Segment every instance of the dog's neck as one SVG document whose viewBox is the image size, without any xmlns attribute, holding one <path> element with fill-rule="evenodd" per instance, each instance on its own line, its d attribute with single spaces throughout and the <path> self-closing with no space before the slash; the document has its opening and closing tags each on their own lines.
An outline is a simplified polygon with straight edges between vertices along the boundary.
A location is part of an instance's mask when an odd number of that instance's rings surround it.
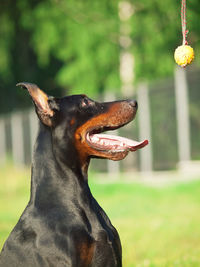
<svg viewBox="0 0 200 267">
<path fill-rule="evenodd" d="M 48 128 L 40 123 L 39 131 L 38 136 L 35 143 L 33 159 L 32 165 L 31 196 L 31 203 L 36 203 L 38 198 L 38 203 L 41 202 L 42 196 L 49 197 L 49 201 L 53 201 L 54 197 L 54 193 L 58 194 L 59 191 L 60 196 L 70 198 L 77 194 L 81 194 L 87 191 L 87 195 L 90 196 L 90 192 L 87 179 L 87 171 L 83 171 L 80 166 L 78 161 L 73 161 L 73 157 L 72 154 L 66 155 L 66 161 L 61 159 L 59 156 L 57 158 L 57 153 L 54 149 L 52 142 L 52 131 Z M 65 164 L 67 160 L 68 164 Z"/>
</svg>

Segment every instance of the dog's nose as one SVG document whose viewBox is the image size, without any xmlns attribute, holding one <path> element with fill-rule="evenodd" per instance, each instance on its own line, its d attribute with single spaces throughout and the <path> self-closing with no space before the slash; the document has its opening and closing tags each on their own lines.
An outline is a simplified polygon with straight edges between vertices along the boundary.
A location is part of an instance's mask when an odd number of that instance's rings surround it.
<svg viewBox="0 0 200 267">
<path fill-rule="evenodd" d="M 137 101 L 135 100 L 129 100 L 129 103 L 132 107 L 137 109 L 138 107 Z"/>
</svg>

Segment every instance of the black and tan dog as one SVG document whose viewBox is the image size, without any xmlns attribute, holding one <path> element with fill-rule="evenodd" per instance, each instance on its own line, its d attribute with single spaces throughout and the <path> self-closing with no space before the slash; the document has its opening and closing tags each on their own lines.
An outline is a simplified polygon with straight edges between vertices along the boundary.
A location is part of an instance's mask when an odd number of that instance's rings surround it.
<svg viewBox="0 0 200 267">
<path fill-rule="evenodd" d="M 36 111 L 40 121 L 39 131 L 35 146 L 32 167 L 31 194 L 30 200 L 18 222 L 5 243 L 0 256 L 0 267 L 98 267 L 122 267 L 122 257 L 120 240 L 116 230 L 105 213 L 93 197 L 88 186 L 87 170 L 91 158 L 95 157 L 116 160 L 122 160 L 130 151 L 134 151 L 145 146 L 149 141 L 137 142 L 124 138 L 101 133 L 107 130 L 114 130 L 130 122 L 135 116 L 137 108 L 136 101 L 125 100 L 106 103 L 98 103 L 83 95 L 68 96 L 60 99 L 48 96 L 34 84 L 26 83 L 17 84 L 27 89 L 35 105 Z"/>
</svg>

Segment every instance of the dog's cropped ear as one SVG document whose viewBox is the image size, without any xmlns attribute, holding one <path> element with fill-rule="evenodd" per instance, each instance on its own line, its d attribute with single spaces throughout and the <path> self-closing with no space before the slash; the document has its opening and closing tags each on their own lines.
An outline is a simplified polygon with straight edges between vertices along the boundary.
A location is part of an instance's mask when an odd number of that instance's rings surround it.
<svg viewBox="0 0 200 267">
<path fill-rule="evenodd" d="M 35 84 L 24 82 L 20 82 L 22 83 L 19 83 L 15 86 L 20 86 L 23 88 L 27 89 L 31 97 L 36 108 L 36 111 L 40 120 L 46 125 L 51 127 L 52 125 L 52 119 L 54 115 L 54 108 L 51 107 L 52 97 L 50 97 L 45 93 Z"/>
</svg>

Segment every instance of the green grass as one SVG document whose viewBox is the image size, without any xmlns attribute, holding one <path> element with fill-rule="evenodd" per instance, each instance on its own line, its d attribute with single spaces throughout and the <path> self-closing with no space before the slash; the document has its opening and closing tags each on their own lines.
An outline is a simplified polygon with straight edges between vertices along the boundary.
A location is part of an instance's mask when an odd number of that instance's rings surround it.
<svg viewBox="0 0 200 267">
<path fill-rule="evenodd" d="M 185 184 L 179 184 L 173 185 L 163 188 L 153 188 L 146 186 L 133 183 L 100 184 L 93 180 L 90 182 L 92 193 L 110 217 L 113 224 L 118 230 L 121 238 L 123 250 L 123 267 L 146 266 L 165 266 L 196 267 L 200 266 L 200 181 L 195 181 Z M 4 241 L 15 224 L 29 199 L 30 170 L 16 169 L 11 167 L 3 169 L 0 175 L 0 247 L 2 247 Z"/>
</svg>

